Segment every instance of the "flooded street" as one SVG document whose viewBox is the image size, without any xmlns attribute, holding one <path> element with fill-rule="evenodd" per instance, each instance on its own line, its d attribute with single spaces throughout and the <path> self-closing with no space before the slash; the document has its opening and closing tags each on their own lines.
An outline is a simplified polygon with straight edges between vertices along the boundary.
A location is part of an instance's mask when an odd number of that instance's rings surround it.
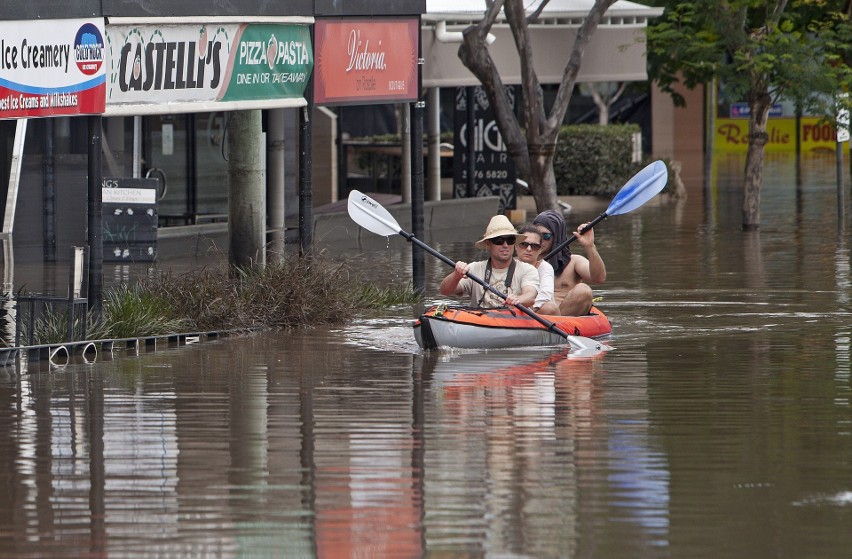
<svg viewBox="0 0 852 559">
<path fill-rule="evenodd" d="M 605 220 L 595 228 L 597 246 L 607 265 L 608 282 L 594 291 L 613 326 L 612 351 L 591 359 L 573 358 L 568 348 L 421 352 L 410 332 L 415 309 L 401 306 L 337 329 L 258 333 L 148 352 L 120 350 L 88 363 L 0 368 L 0 557 L 392 557 L 679 558 L 846 557 L 852 544 L 852 301 L 849 186 L 840 212 L 832 158 L 806 160 L 798 189 L 792 160 L 769 158 L 762 193 L 760 232 L 741 231 L 739 162 L 722 163 L 707 198 L 699 188 L 682 204 L 656 200 L 635 212 Z M 411 257 L 403 239 L 377 239 L 361 247 L 329 246 L 325 249 L 381 283 L 408 282 Z M 427 242 L 453 259 L 471 260 L 485 223 Z M 427 304 L 441 300 L 436 287 L 449 268 L 427 255 Z M 569 225 L 588 221 L 607 207 L 602 205 L 570 214 Z"/>
</svg>

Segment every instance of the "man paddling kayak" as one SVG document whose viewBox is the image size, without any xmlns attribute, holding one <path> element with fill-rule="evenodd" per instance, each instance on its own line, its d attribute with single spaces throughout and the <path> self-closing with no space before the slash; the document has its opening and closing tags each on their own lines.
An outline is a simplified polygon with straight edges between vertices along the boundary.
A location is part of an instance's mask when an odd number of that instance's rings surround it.
<svg viewBox="0 0 852 559">
<path fill-rule="evenodd" d="M 440 293 L 445 296 L 455 295 L 469 297 L 471 306 L 490 308 L 519 304 L 530 306 L 534 303 L 539 287 L 539 276 L 536 268 L 514 258 L 514 244 L 525 239 L 525 235 L 517 232 L 506 216 L 498 215 L 491 219 L 482 238 L 475 243 L 476 247 L 486 251 L 490 257 L 486 260 L 469 263 L 458 261 L 455 265 L 454 271 L 444 278 L 440 286 Z M 469 272 L 508 295 L 505 302 L 465 276 Z"/>
</svg>

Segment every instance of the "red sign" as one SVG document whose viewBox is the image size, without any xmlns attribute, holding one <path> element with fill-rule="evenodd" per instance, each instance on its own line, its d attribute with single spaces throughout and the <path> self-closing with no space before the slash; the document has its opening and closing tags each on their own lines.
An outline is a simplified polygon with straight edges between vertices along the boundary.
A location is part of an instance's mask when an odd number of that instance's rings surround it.
<svg viewBox="0 0 852 559">
<path fill-rule="evenodd" d="M 373 19 L 317 20 L 315 24 L 315 42 L 316 46 L 315 65 L 314 102 L 319 105 L 338 104 L 362 104 L 384 102 L 413 101 L 418 98 L 417 68 L 419 31 L 417 18 L 401 19 Z"/>
<path fill-rule="evenodd" d="M 103 113 L 105 109 L 106 79 L 103 63 L 106 49 L 104 39 L 104 20 L 89 19 L 0 21 L 0 119 L 59 116 Z"/>
</svg>

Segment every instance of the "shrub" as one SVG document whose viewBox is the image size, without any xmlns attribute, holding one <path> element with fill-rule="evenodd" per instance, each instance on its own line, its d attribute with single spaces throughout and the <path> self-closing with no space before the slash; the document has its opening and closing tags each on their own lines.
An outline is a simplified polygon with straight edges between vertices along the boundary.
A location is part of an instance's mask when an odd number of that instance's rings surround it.
<svg viewBox="0 0 852 559">
<path fill-rule="evenodd" d="M 560 129 L 554 160 L 554 170 L 556 178 L 558 195 L 594 195 L 608 197 L 613 196 L 630 176 L 639 170 L 639 165 L 631 162 L 633 153 L 633 135 L 642 131 L 638 125 L 565 125 Z"/>
<path fill-rule="evenodd" d="M 371 288 L 363 281 L 353 276 L 348 267 L 321 256 L 302 258 L 292 256 L 283 258 L 280 263 L 268 264 L 262 268 L 240 269 L 236 268 L 204 269 L 175 276 L 169 273 L 151 277 L 140 283 L 142 290 L 165 300 L 177 317 L 189 317 L 198 331 L 277 327 L 290 328 L 299 326 L 341 324 L 353 318 L 358 311 L 386 306 L 402 300 L 410 302 L 417 298 L 409 288 Z M 405 294 L 389 297 L 394 292 Z"/>
<path fill-rule="evenodd" d="M 202 269 L 180 274 L 156 273 L 131 286 L 122 284 L 105 291 L 101 317 L 88 313 L 86 339 L 128 338 L 191 332 L 273 328 L 289 328 L 312 325 L 338 325 L 352 319 L 359 312 L 418 302 L 421 296 L 412 290 L 411 285 L 378 287 L 353 275 L 347 266 L 319 255 L 310 258 L 286 257 L 278 263 L 259 268 L 240 269 L 226 266 Z M 64 343 L 67 338 L 67 310 L 64 306 L 48 306 L 34 324 L 34 344 Z M 82 323 L 77 316 L 74 325 L 75 340 L 82 340 Z"/>
</svg>

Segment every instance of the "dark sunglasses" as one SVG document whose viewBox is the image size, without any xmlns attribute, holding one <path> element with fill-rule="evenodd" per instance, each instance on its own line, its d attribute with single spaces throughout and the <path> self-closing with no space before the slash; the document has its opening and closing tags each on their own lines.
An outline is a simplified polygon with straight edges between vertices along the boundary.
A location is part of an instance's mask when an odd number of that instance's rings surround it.
<svg viewBox="0 0 852 559">
<path fill-rule="evenodd" d="M 540 233 L 543 240 L 548 241 L 553 237 L 553 233 L 547 232 L 543 232 L 541 233 Z"/>
<path fill-rule="evenodd" d="M 511 236 L 507 237 L 495 237 L 488 240 L 492 243 L 497 246 L 502 246 L 503 244 L 514 245 L 517 237 Z"/>
<path fill-rule="evenodd" d="M 536 251 L 541 249 L 542 245 L 537 243 L 531 243 L 523 241 L 525 242 L 519 242 L 519 246 L 524 249 L 531 248 L 532 250 L 536 250 Z"/>
</svg>

